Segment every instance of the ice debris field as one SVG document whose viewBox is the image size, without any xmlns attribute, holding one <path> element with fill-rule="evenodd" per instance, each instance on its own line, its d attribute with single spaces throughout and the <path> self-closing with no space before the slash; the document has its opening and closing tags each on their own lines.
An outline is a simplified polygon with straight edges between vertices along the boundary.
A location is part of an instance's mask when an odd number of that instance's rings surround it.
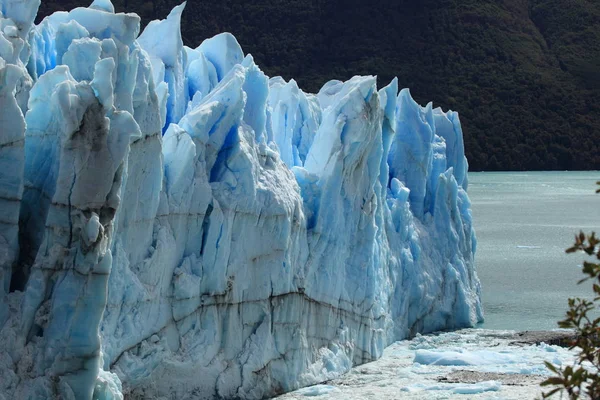
<svg viewBox="0 0 600 400">
<path fill-rule="evenodd" d="M 509 400 L 542 399 L 542 388 L 539 384 L 552 373 L 544 365 L 545 360 L 559 366 L 573 365 L 576 353 L 563 347 L 543 343 L 514 345 L 515 331 L 496 331 L 477 329 L 468 329 L 457 332 L 423 336 L 418 335 L 413 339 L 395 343 L 385 349 L 381 358 L 371 363 L 354 368 L 344 376 L 326 383 L 305 388 L 280 396 L 276 400 L 305 400 L 316 397 L 320 400 L 370 400 L 425 399 L 429 400 L 444 399 L 468 399 Z M 559 394 L 551 398 L 560 398 Z"/>
<path fill-rule="evenodd" d="M 467 166 L 458 114 L 416 104 L 406 89 L 399 91 L 397 79 L 378 89 L 375 76 L 328 82 L 316 95 L 304 93 L 293 80 L 267 77 L 228 32 L 209 38 L 193 49 L 183 45 L 179 27 L 185 3 L 177 7 L 163 20 L 150 22 L 141 35 L 139 16 L 116 12 L 109 0 L 95 0 L 89 7 L 57 12 L 34 25 L 39 0 L 0 0 L 0 369 L 0 399 L 158 399 L 263 398 L 342 376 L 354 366 L 378 359 L 390 343 L 420 333 L 471 326 L 482 319 L 479 282 L 472 263 L 476 246 L 467 187 Z"/>
</svg>

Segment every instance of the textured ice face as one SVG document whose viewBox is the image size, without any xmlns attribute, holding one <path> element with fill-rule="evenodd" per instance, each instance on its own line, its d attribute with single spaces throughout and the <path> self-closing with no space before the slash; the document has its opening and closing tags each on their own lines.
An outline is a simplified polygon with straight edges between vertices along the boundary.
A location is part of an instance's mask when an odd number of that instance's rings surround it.
<svg viewBox="0 0 600 400">
<path fill-rule="evenodd" d="M 96 1 L 89 7 L 55 14 L 32 26 L 39 2 L 0 0 L 2 32 L 0 36 L 0 211 L 0 335 L 0 394 L 9 398 L 45 397 L 117 399 L 125 394 L 147 398 L 261 398 L 339 376 L 354 365 L 377 359 L 389 343 L 416 333 L 469 326 L 482 319 L 478 282 L 473 263 L 475 244 L 466 179 L 467 168 L 458 115 L 417 105 L 406 90 L 399 93 L 397 80 L 378 91 L 375 77 L 355 77 L 346 82 L 331 81 L 316 96 L 304 93 L 294 81 L 266 77 L 230 34 L 217 35 L 194 49 L 183 47 L 179 27 L 184 5 L 175 8 L 165 21 L 152 21 L 138 38 L 139 18 L 134 14 L 116 14 L 109 0 Z"/>
</svg>

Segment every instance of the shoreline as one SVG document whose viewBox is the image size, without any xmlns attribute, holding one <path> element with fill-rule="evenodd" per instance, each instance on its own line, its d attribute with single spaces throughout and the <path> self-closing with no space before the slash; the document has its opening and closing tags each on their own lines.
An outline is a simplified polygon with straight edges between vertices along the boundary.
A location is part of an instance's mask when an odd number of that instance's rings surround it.
<svg viewBox="0 0 600 400">
<path fill-rule="evenodd" d="M 549 345 L 554 345 L 568 348 L 572 345 L 570 344 L 577 339 L 577 335 L 574 330 L 551 331 L 534 331 L 527 330 L 525 331 L 520 331 L 515 334 L 515 340 L 510 343 L 512 345 L 538 345 L 542 343 Z"/>
</svg>

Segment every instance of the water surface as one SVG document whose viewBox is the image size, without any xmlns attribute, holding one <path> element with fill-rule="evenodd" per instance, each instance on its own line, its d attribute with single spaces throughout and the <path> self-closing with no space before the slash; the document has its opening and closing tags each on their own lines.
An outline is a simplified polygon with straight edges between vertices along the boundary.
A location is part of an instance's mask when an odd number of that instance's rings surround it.
<svg viewBox="0 0 600 400">
<path fill-rule="evenodd" d="M 575 296 L 589 297 L 591 290 L 588 286 L 575 284 L 583 276 L 579 266 L 584 259 L 582 255 L 567 255 L 564 250 L 572 245 L 575 233 L 581 230 L 587 233 L 600 230 L 600 194 L 595 194 L 595 182 L 600 179 L 600 172 L 539 172 L 489 173 L 469 173 L 469 189 L 478 243 L 476 257 L 476 265 L 482 285 L 484 306 L 486 319 L 482 327 L 490 329 L 549 329 L 557 327 L 556 321 L 562 319 L 567 308 L 567 298 Z"/>
</svg>

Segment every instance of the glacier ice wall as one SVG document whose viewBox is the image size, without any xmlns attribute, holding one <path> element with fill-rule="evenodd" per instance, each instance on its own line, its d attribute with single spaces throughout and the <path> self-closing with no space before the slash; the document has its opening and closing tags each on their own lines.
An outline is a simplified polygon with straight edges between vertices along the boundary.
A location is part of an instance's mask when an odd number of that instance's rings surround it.
<svg viewBox="0 0 600 400">
<path fill-rule="evenodd" d="M 228 32 L 208 39 L 195 49 L 182 46 L 180 23 L 185 4 L 175 8 L 165 20 L 151 22 L 141 34 L 137 14 L 116 14 L 110 0 L 95 0 L 90 7 L 55 13 L 34 26 L 39 0 L 0 0 L 0 375 L 0 399 L 229 398 L 259 399 L 338 376 L 353 366 L 379 358 L 386 344 L 418 333 L 469 326 L 481 320 L 480 286 L 472 263 L 476 245 L 467 190 L 467 166 L 458 114 L 417 105 L 406 88 L 398 93 L 397 79 L 378 91 L 375 76 L 328 82 L 317 95 L 304 93 L 294 81 L 267 77 Z"/>
</svg>

